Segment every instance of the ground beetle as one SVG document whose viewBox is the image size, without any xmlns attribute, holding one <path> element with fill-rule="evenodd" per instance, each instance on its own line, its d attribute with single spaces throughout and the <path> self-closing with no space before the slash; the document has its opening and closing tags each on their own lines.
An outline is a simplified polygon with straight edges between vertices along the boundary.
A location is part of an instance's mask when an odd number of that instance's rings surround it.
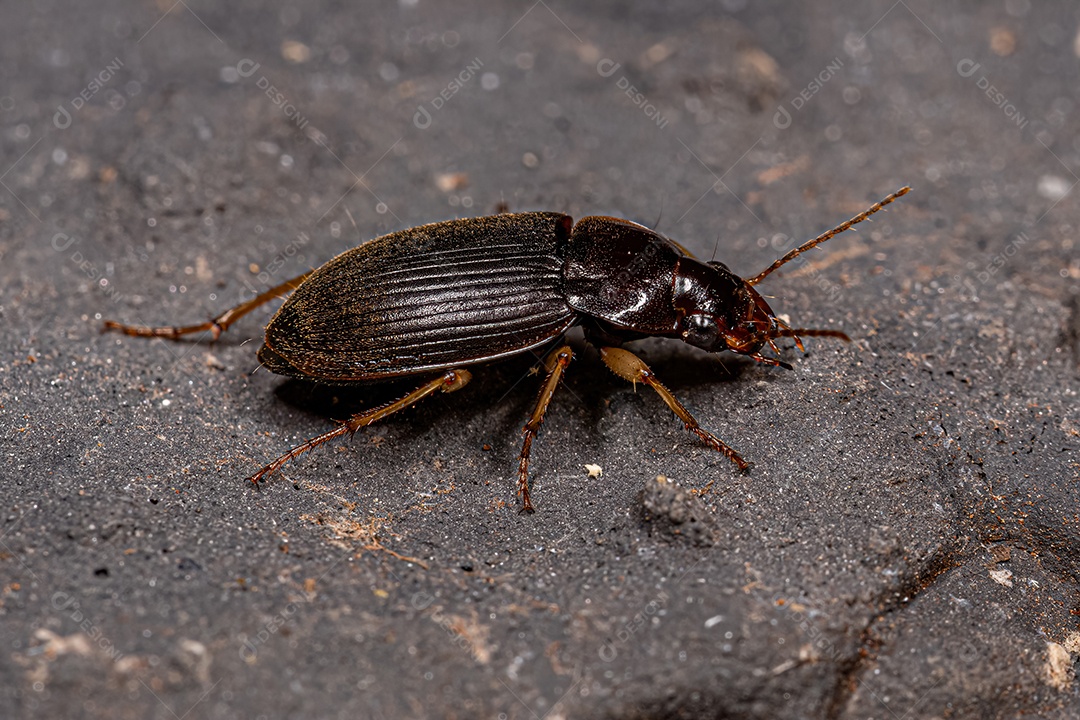
<svg viewBox="0 0 1080 720">
<path fill-rule="evenodd" d="M 741 279 L 718 261 L 701 262 L 675 242 L 642 225 L 611 217 L 586 217 L 575 224 L 570 216 L 554 212 L 510 213 L 424 225 L 373 239 L 202 324 L 179 327 L 143 327 L 107 321 L 104 327 L 135 336 L 174 338 L 209 330 L 215 339 L 235 321 L 262 304 L 292 293 L 268 324 L 257 358 L 274 373 L 320 383 L 348 385 L 409 375 L 438 374 L 400 399 L 355 415 L 335 428 L 296 447 L 250 477 L 255 483 L 301 454 L 405 408 L 438 391 L 453 392 L 470 382 L 469 366 L 553 345 L 544 362 L 546 377 L 534 409 L 525 427 L 516 488 L 524 511 L 532 512 L 528 473 L 530 451 L 552 397 L 573 355 L 570 347 L 558 341 L 570 327 L 580 324 L 608 367 L 623 379 L 652 387 L 692 433 L 745 470 L 750 466 L 738 453 L 703 428 L 639 358 L 619 346 L 626 342 L 652 336 L 676 338 L 709 352 L 732 351 L 769 365 L 792 369 L 788 363 L 759 353 L 765 344 L 778 354 L 774 339 L 789 336 L 802 351 L 801 335 L 849 339 L 842 331 L 792 328 L 779 319 L 753 286 L 792 259 L 868 217 L 910 190 L 905 186 L 848 221 L 793 250 L 750 279 Z"/>
</svg>

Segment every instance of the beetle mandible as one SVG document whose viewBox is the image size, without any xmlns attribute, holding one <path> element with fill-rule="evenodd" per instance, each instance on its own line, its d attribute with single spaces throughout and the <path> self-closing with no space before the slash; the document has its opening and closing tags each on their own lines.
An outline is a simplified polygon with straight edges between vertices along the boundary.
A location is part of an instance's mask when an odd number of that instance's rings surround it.
<svg viewBox="0 0 1080 720">
<path fill-rule="evenodd" d="M 417 389 L 388 404 L 358 413 L 334 428 L 290 450 L 248 478 L 255 483 L 303 453 L 410 406 L 433 393 L 458 391 L 472 379 L 466 367 L 556 344 L 543 361 L 546 377 L 525 429 L 516 485 L 523 512 L 532 512 L 528 471 L 530 452 L 553 395 L 573 356 L 570 346 L 557 341 L 574 325 L 582 325 L 588 342 L 598 348 L 603 362 L 622 379 L 651 386 L 693 434 L 744 470 L 751 466 L 733 449 L 701 426 L 644 362 L 620 345 L 646 337 L 676 338 L 708 352 L 731 351 L 768 365 L 791 369 L 787 362 L 759 353 L 766 344 L 779 356 L 774 339 L 790 336 L 802 352 L 801 335 L 850 339 L 840 330 L 793 328 L 780 320 L 754 286 L 793 258 L 860 222 L 911 189 L 905 186 L 847 221 L 792 250 L 755 276 L 743 280 L 718 261 L 700 262 L 677 243 L 640 224 L 599 215 L 578 220 L 557 212 L 510 213 L 434 223 L 382 236 L 340 254 L 322 266 L 291 279 L 201 324 L 150 328 L 105 321 L 104 328 L 134 336 L 171 338 L 209 330 L 215 340 L 236 320 L 269 301 L 292 293 L 269 322 L 257 358 L 271 372 L 318 383 L 350 385 L 410 375 L 430 375 Z"/>
</svg>

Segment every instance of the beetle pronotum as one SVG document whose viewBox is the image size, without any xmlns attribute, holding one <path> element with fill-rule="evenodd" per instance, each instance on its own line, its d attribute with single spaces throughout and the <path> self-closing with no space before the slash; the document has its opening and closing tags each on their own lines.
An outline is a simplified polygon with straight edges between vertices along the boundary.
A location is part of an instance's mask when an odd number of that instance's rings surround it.
<svg viewBox="0 0 1080 720">
<path fill-rule="evenodd" d="M 103 328 L 135 336 L 173 338 L 210 330 L 214 339 L 240 318 L 266 302 L 292 293 L 268 324 L 258 356 L 262 365 L 275 373 L 320 383 L 349 385 L 409 375 L 430 376 L 420 387 L 393 402 L 355 414 L 338 426 L 290 450 L 248 478 L 255 483 L 303 453 L 410 406 L 433 393 L 458 391 L 472 379 L 466 367 L 555 344 L 544 361 L 546 376 L 535 407 L 524 428 L 517 483 L 523 511 L 532 511 L 528 471 L 531 448 L 553 396 L 574 354 L 560 339 L 571 326 L 583 325 L 587 341 L 598 347 L 603 362 L 622 379 L 651 386 L 692 433 L 745 470 L 750 463 L 700 424 L 638 357 L 620 345 L 649 336 L 676 338 L 709 352 L 732 351 L 768 365 L 792 369 L 788 362 L 759 353 L 766 344 L 779 356 L 774 339 L 789 336 L 802 351 L 802 337 L 849 338 L 840 330 L 793 328 L 778 319 L 754 286 L 790 260 L 862 221 L 911 189 L 905 186 L 844 223 L 788 252 L 760 273 L 743 280 L 718 261 L 702 262 L 674 242 L 639 224 L 611 217 L 585 217 L 576 223 L 566 214 L 550 212 L 511 213 L 428 224 L 372 239 L 205 322 L 187 326 L 146 327 L 107 321 Z"/>
</svg>

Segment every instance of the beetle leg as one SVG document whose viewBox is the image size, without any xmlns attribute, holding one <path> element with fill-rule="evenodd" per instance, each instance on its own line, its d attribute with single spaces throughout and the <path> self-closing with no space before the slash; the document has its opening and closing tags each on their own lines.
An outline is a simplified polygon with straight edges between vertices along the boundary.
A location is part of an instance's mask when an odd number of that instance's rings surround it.
<svg viewBox="0 0 1080 720">
<path fill-rule="evenodd" d="M 532 442 L 538 433 L 552 397 L 561 380 L 563 375 L 573 356 L 570 346 L 562 346 L 551 352 L 545 359 L 544 364 L 547 375 L 538 397 L 536 405 L 530 418 L 523 429 L 524 440 L 519 459 L 518 494 L 522 502 L 522 512 L 527 513 L 533 512 L 529 489 L 528 467 Z"/>
<path fill-rule="evenodd" d="M 181 326 L 159 326 L 161 327 L 128 325 L 109 320 L 104 323 L 102 331 L 116 330 L 130 336 L 157 337 L 176 339 L 182 336 L 210 330 L 215 341 L 233 323 L 256 308 L 297 288 L 315 270 L 312 270 L 286 281 L 262 293 L 253 299 L 225 311 L 209 321 L 195 325 Z"/>
<path fill-rule="evenodd" d="M 668 406 L 683 422 L 688 430 L 736 464 L 740 470 L 746 470 L 751 466 L 737 452 L 722 441 L 701 427 L 693 416 L 655 376 L 652 370 L 638 357 L 625 349 L 604 346 L 600 350 L 601 358 L 611 370 L 624 379 L 633 383 L 642 382 L 656 391 Z M 769 360 L 762 357 L 763 362 Z"/>
<path fill-rule="evenodd" d="M 292 449 L 264 467 L 248 479 L 257 485 L 263 477 L 278 470 L 287 462 L 335 438 L 347 433 L 354 434 L 358 429 L 413 405 L 422 399 L 439 391 L 452 392 L 461 388 L 471 380 L 471 375 L 467 370 L 457 369 L 448 371 L 399 399 L 375 408 L 354 415 L 348 420 L 340 423 L 337 427 L 318 436 Z"/>
</svg>

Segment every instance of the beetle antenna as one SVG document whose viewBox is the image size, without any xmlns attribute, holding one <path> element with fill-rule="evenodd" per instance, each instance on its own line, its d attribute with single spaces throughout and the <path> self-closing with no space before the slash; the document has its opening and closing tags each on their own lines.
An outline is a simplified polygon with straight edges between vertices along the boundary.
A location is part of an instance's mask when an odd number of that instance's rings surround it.
<svg viewBox="0 0 1080 720">
<path fill-rule="evenodd" d="M 792 250 L 761 272 L 745 281 L 749 285 L 754 285 L 758 283 L 771 273 L 804 252 L 809 250 L 842 232 L 861 222 L 887 205 L 911 190 L 910 186 L 905 186 L 884 198 L 856 216 L 845 222 Z"/>
<path fill-rule="evenodd" d="M 661 200 L 661 207 L 659 211 L 658 216 L 656 220 L 651 229 L 658 232 L 659 225 L 662 218 L 664 203 L 664 198 L 662 195 Z"/>
</svg>

